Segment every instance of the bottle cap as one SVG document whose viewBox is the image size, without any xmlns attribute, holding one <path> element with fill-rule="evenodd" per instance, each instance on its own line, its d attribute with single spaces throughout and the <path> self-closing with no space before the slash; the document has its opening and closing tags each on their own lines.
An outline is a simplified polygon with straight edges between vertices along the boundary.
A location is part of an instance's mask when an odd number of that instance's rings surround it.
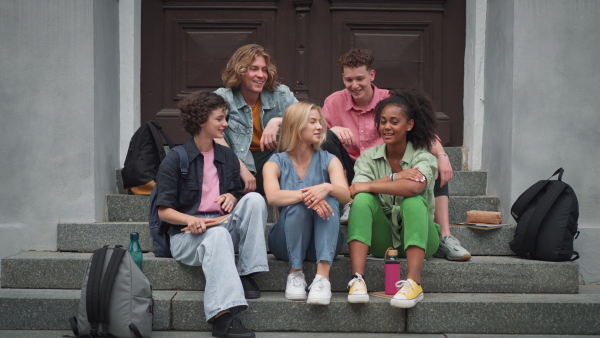
<svg viewBox="0 0 600 338">
<path fill-rule="evenodd" d="M 139 236 L 140 235 L 136 232 L 134 232 L 130 234 L 130 239 L 133 240 L 138 240 Z"/>
<path fill-rule="evenodd" d="M 398 251 L 394 249 L 392 249 L 388 251 L 387 255 L 390 256 L 398 256 Z"/>
</svg>

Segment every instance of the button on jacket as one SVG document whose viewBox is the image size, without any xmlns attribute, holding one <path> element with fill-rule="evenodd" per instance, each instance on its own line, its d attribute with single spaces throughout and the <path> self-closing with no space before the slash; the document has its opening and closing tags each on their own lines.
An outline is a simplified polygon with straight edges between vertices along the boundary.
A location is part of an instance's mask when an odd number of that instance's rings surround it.
<svg viewBox="0 0 600 338">
<path fill-rule="evenodd" d="M 161 164 L 158 172 L 156 185 L 157 193 L 157 205 L 169 207 L 186 214 L 191 215 L 196 213 L 201 201 L 203 177 L 204 158 L 192 138 L 183 145 L 188 155 L 189 168 L 186 176 L 181 176 L 178 153 L 174 151 L 169 152 Z M 214 143 L 214 162 L 219 178 L 219 194 L 230 193 L 239 200 L 243 196 L 240 178 L 240 167 L 239 160 L 230 148 Z M 171 225 L 169 234 L 178 234 L 183 226 Z"/>
<path fill-rule="evenodd" d="M 228 88 L 219 88 L 215 92 L 226 100 L 229 106 L 228 115 L 228 126 L 225 130 L 224 134 L 225 140 L 234 152 L 244 163 L 249 170 L 255 173 L 256 169 L 252 155 L 249 151 L 253 133 L 252 108 L 246 103 L 240 90 Z M 260 115 L 262 128 L 264 129 L 270 120 L 275 117 L 282 117 L 285 111 L 289 106 L 299 101 L 294 96 L 287 86 L 282 84 L 270 91 L 264 91 L 260 93 L 261 110 Z"/>
</svg>

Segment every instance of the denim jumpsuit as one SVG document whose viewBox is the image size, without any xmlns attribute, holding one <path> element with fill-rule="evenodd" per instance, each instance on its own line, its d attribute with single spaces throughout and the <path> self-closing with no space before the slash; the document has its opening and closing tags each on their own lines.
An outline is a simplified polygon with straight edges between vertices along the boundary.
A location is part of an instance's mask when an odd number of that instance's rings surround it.
<svg viewBox="0 0 600 338">
<path fill-rule="evenodd" d="M 339 201 L 334 197 L 329 195 L 324 198 L 334 211 L 328 220 L 320 218 L 314 210 L 310 209 L 302 202 L 279 208 L 280 214 L 277 220 L 271 227 L 269 233 L 269 248 L 276 258 L 289 261 L 290 269 L 302 269 L 304 259 L 317 262 L 326 261 L 331 265 L 334 258 L 341 250 L 344 238 L 340 228 L 339 216 Z M 312 156 L 311 161 L 306 173 L 304 180 L 300 179 L 291 160 L 286 152 L 275 154 L 269 159 L 280 167 L 280 189 L 285 190 L 297 190 L 330 181 L 328 170 L 329 163 L 334 156 L 325 151 L 315 151 Z"/>
</svg>

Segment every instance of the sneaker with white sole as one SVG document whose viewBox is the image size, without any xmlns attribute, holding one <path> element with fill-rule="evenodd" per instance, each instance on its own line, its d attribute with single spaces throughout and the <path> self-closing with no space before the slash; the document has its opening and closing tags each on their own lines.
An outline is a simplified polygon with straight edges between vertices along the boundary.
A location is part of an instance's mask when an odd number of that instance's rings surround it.
<svg viewBox="0 0 600 338">
<path fill-rule="evenodd" d="M 417 283 L 411 279 L 403 280 L 396 283 L 396 285 L 399 289 L 390 302 L 392 306 L 400 308 L 412 308 L 420 301 L 424 298 L 422 287 Z"/>
<path fill-rule="evenodd" d="M 458 239 L 451 235 L 445 235 L 440 238 L 439 248 L 435 255 L 437 257 L 444 257 L 448 260 L 453 261 L 466 261 L 470 260 L 471 256 L 469 252 L 464 248 L 461 245 Z"/>
<path fill-rule="evenodd" d="M 291 300 L 305 300 L 307 297 L 306 288 L 307 284 L 305 280 L 305 277 L 302 271 L 296 271 L 289 274 L 287 278 L 287 282 L 285 291 L 285 295 L 286 299 Z"/>
<path fill-rule="evenodd" d="M 351 203 L 346 203 L 343 208 L 341 213 L 340 220 L 340 224 L 347 224 L 348 222 L 350 209 L 351 207 Z"/>
<path fill-rule="evenodd" d="M 323 276 L 317 274 L 309 287 L 309 292 L 307 300 L 307 304 L 318 305 L 329 305 L 332 294 L 331 291 L 331 285 L 329 281 Z"/>
<path fill-rule="evenodd" d="M 363 276 L 357 273 L 354 277 L 348 284 L 349 291 L 348 296 L 348 303 L 369 303 L 369 297 L 365 280 L 364 281 Z"/>
</svg>

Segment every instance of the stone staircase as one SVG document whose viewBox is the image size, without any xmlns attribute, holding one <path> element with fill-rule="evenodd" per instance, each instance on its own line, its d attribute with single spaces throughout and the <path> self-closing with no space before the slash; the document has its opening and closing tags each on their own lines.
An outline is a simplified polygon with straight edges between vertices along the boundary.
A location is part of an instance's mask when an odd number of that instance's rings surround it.
<svg viewBox="0 0 600 338">
<path fill-rule="evenodd" d="M 577 263 L 533 261 L 515 258 L 507 245 L 514 232 L 514 225 L 500 229 L 487 231 L 453 226 L 451 231 L 474 256 L 467 262 L 450 262 L 444 259 L 430 258 L 424 264 L 422 275 L 425 299 L 412 309 L 404 310 L 391 307 L 388 300 L 372 297 L 369 304 L 349 304 L 346 300 L 346 287 L 351 271 L 346 247 L 333 263 L 331 274 L 333 297 L 328 307 L 309 306 L 305 302 L 286 301 L 283 293 L 288 269 L 287 262 L 279 261 L 269 254 L 270 272 L 255 276 L 262 291 L 261 299 L 249 300 L 250 309 L 241 315 L 245 324 L 257 331 L 417 333 L 511 334 L 600 334 L 600 292 L 598 288 L 579 285 Z M 0 330 L 69 330 L 67 318 L 76 313 L 84 270 L 92 251 L 106 244 L 128 246 L 129 232 L 139 232 L 143 251 L 152 251 L 152 244 L 146 222 L 148 197 L 113 194 L 106 198 L 106 222 L 88 223 L 58 223 L 57 252 L 23 252 L 2 260 L 2 276 L 0 292 Z M 156 258 L 149 252 L 144 255 L 144 271 L 154 288 L 154 330 L 206 331 L 211 328 L 203 320 L 203 291 L 205 283 L 201 268 L 182 265 L 171 259 Z M 451 183 L 450 222 L 463 221 L 466 210 L 498 210 L 499 200 L 495 197 L 486 196 L 486 172 L 457 171 Z M 370 259 L 367 263 L 369 291 L 383 290 L 384 263 Z M 455 168 L 461 168 L 461 148 L 447 148 Z M 309 282 L 315 274 L 315 263 L 305 263 L 305 272 Z M 406 265 L 402 264 L 402 274 L 406 276 Z"/>
</svg>

